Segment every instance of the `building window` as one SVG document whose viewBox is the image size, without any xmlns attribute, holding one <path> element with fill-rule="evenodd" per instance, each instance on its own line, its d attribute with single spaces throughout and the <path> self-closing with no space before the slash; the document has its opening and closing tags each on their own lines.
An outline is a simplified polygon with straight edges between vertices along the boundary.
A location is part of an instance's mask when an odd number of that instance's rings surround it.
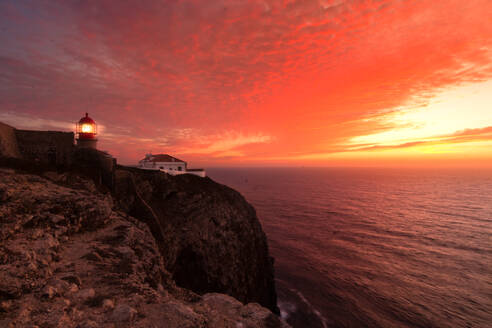
<svg viewBox="0 0 492 328">
<path fill-rule="evenodd" d="M 181 171 L 182 169 L 182 167 L 180 165 L 178 168 L 178 171 Z"/>
<path fill-rule="evenodd" d="M 163 169 L 165 167 L 161 166 L 160 165 L 160 169 Z"/>
</svg>

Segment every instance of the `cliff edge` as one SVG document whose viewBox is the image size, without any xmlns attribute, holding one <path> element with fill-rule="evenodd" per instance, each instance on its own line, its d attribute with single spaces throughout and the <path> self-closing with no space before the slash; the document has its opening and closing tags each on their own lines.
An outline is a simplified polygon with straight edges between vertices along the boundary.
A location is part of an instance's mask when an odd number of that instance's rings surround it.
<svg viewBox="0 0 492 328">
<path fill-rule="evenodd" d="M 186 288 L 200 294 L 215 292 L 228 294 L 243 302 L 256 302 L 278 313 L 273 270 L 273 260 L 269 255 L 266 237 L 262 229 L 253 207 L 236 191 L 226 186 L 219 184 L 208 178 L 202 178 L 192 175 L 173 176 L 160 172 L 120 167 L 116 170 L 114 196 L 121 209 L 133 216 L 145 220 L 152 229 L 159 246 L 166 268 L 180 287 Z"/>
</svg>

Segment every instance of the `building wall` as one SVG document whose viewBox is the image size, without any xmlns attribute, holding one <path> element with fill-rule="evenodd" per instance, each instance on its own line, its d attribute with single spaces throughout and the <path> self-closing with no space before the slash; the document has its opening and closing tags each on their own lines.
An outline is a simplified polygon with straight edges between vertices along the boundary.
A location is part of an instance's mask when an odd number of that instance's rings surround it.
<svg viewBox="0 0 492 328">
<path fill-rule="evenodd" d="M 181 167 L 181 171 L 186 171 L 186 163 L 184 162 L 155 162 L 155 166 L 153 162 L 143 162 L 143 168 L 150 169 L 161 169 L 168 170 L 179 171 L 179 167 Z"/>
<path fill-rule="evenodd" d="M 15 133 L 19 150 L 22 158 L 36 162 L 47 163 L 57 165 L 70 165 L 74 148 L 74 132 L 42 131 L 18 130 L 16 128 Z"/>
<path fill-rule="evenodd" d="M 165 162 L 166 163 L 160 162 L 162 163 L 157 162 L 156 165 L 159 169 L 172 170 L 179 171 L 186 171 L 186 163 L 180 162 L 175 162 L 171 163 Z"/>
<path fill-rule="evenodd" d="M 164 172 L 171 175 L 176 176 L 176 175 L 189 174 L 196 175 L 202 177 L 206 177 L 206 173 L 204 170 L 196 171 L 178 171 L 174 170 L 170 171 L 170 170 L 161 169 L 158 171 Z"/>
<path fill-rule="evenodd" d="M 168 174 L 174 175 L 189 174 L 197 175 L 198 176 L 203 177 L 207 176 L 205 170 L 200 169 L 190 170 L 187 169 L 187 162 L 160 162 L 140 161 L 138 168 L 142 169 L 155 170 L 159 170 Z M 181 170 L 178 168 L 181 167 Z"/>
</svg>

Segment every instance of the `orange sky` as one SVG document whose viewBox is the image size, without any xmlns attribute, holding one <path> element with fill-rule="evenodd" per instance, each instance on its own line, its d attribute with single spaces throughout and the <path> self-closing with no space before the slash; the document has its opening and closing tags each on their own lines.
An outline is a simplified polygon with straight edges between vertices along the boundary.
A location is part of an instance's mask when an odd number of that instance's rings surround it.
<svg viewBox="0 0 492 328">
<path fill-rule="evenodd" d="M 147 152 L 172 154 L 198 166 L 314 165 L 319 166 L 463 166 L 492 167 L 492 0 L 444 0 L 440 1 L 398 0 L 297 0 L 145 1 L 124 3 L 112 1 L 31 1 L 7 0 L 0 2 L 0 121 L 22 128 L 68 130 L 87 111 L 100 125 L 99 146 L 127 164 L 136 163 Z"/>
</svg>

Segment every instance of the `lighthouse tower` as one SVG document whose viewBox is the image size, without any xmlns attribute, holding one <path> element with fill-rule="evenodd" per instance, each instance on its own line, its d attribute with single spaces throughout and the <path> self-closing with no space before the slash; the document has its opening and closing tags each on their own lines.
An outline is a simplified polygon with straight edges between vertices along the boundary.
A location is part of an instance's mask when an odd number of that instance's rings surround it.
<svg viewBox="0 0 492 328">
<path fill-rule="evenodd" d="M 97 132 L 97 126 L 94 120 L 88 116 L 88 112 L 84 115 L 86 116 L 81 118 L 77 124 L 76 130 L 77 134 L 77 143 L 78 147 L 83 148 L 90 148 L 97 149 L 97 140 L 96 136 Z"/>
</svg>

